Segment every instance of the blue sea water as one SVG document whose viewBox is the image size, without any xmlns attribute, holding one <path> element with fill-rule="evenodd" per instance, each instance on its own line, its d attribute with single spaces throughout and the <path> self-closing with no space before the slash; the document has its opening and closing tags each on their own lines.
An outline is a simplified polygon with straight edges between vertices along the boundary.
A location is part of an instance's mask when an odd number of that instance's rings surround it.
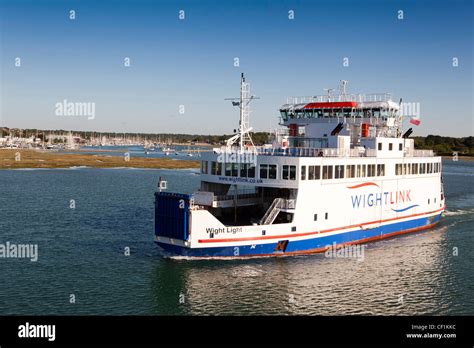
<svg viewBox="0 0 474 348">
<path fill-rule="evenodd" d="M 199 186 L 199 177 L 195 170 L 108 169 L 78 168 L 74 169 L 0 170 L 0 243 L 38 243 L 39 257 L 35 263 L 27 259 L 0 258 L 0 315 L 19 314 L 40 315 L 53 314 L 76 315 L 155 315 L 159 314 L 228 315 L 288 315 L 297 314 L 320 315 L 370 314 L 401 315 L 409 314 L 460 315 L 474 314 L 474 162 L 445 162 L 443 168 L 448 210 L 440 225 L 428 231 L 368 244 L 363 260 L 327 258 L 322 255 L 236 260 L 179 260 L 162 258 L 153 242 L 153 196 L 159 175 L 167 178 L 169 190 L 190 193 Z M 125 255 L 125 248 L 131 248 L 130 256 Z M 76 302 L 71 303 L 72 294 Z"/>
</svg>

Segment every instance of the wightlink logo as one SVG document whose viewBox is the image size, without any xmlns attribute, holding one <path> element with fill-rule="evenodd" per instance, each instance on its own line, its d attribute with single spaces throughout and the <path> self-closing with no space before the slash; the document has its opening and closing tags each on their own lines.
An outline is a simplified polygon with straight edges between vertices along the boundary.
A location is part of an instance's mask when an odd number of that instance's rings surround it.
<svg viewBox="0 0 474 348">
<path fill-rule="evenodd" d="M 364 208 L 369 207 L 384 206 L 402 203 L 407 203 L 412 201 L 411 196 L 411 190 L 402 190 L 398 191 L 389 191 L 373 193 L 365 193 L 363 194 L 351 195 L 351 201 L 353 208 Z M 368 186 L 373 186 L 380 187 L 376 184 L 371 182 L 365 183 L 348 187 L 350 189 L 354 189 L 363 187 Z M 394 211 L 401 212 L 415 207 L 419 205 L 411 205 L 407 207 L 402 209 L 391 209 Z"/>
</svg>

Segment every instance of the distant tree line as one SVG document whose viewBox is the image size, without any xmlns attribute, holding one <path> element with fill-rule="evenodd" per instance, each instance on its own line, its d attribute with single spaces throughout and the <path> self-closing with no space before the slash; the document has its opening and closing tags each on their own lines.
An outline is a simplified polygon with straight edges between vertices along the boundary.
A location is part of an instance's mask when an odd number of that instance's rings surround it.
<svg viewBox="0 0 474 348">
<path fill-rule="evenodd" d="M 474 156 L 474 136 L 458 138 L 440 136 L 436 135 L 429 135 L 425 137 L 413 137 L 415 144 L 415 148 L 422 149 L 433 149 L 437 155 L 441 155 L 452 156 L 454 152 L 458 152 L 458 155 L 463 156 Z"/>
<path fill-rule="evenodd" d="M 87 140 L 104 136 L 111 138 L 139 138 L 143 140 L 154 142 L 193 143 L 206 143 L 212 145 L 225 144 L 225 141 L 234 134 L 214 135 L 202 135 L 159 133 L 155 134 L 145 133 L 96 132 L 90 131 L 72 131 L 73 134 Z M 429 135 L 425 137 L 417 136 L 413 138 L 415 142 L 415 147 L 419 149 L 433 149 L 436 154 L 450 156 L 455 152 L 462 156 L 474 156 L 474 136 L 458 138 L 435 135 Z M 27 137 L 36 136 L 42 139 L 48 139 L 50 133 L 67 135 L 70 130 L 50 130 L 28 129 L 11 129 L 4 127 L 0 127 L 0 136 L 3 137 L 11 134 L 17 137 Z M 268 142 L 270 135 L 268 132 L 255 132 L 251 133 L 253 141 L 257 145 L 262 145 Z"/>
</svg>

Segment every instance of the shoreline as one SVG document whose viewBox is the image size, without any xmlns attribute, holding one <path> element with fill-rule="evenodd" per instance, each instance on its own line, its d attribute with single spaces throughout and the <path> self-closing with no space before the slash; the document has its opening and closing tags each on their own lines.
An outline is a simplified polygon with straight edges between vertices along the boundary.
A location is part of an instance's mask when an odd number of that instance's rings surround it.
<svg viewBox="0 0 474 348">
<path fill-rule="evenodd" d="M 162 158 L 138 157 L 130 156 L 127 161 L 125 157 L 119 156 L 109 156 L 92 154 L 74 153 L 49 152 L 33 150 L 13 149 L 3 149 L 0 153 L 0 170 L 5 169 L 65 169 L 77 167 L 100 168 L 132 168 L 141 169 L 145 168 L 152 169 L 194 169 L 199 168 L 199 161 Z"/>
<path fill-rule="evenodd" d="M 44 151 L 20 149 L 0 149 L 0 170 L 5 169 L 49 169 L 54 168 L 73 169 L 76 167 L 99 168 L 132 168 L 141 169 L 145 168 L 154 169 L 194 169 L 199 168 L 199 161 L 165 158 L 137 157 L 130 156 L 128 161 L 123 156 L 109 156 L 105 155 L 108 151 L 104 151 L 104 155 L 90 154 L 80 150 L 73 150 L 72 152 L 64 153 L 56 151 Z M 466 156 L 459 156 L 457 161 L 474 161 L 474 157 Z M 453 161 L 453 156 L 441 156 L 443 161 Z"/>
<path fill-rule="evenodd" d="M 458 156 L 458 161 L 474 161 L 474 157 L 472 156 Z M 442 155 L 442 160 L 447 161 L 453 161 L 453 156 L 446 156 Z"/>
</svg>

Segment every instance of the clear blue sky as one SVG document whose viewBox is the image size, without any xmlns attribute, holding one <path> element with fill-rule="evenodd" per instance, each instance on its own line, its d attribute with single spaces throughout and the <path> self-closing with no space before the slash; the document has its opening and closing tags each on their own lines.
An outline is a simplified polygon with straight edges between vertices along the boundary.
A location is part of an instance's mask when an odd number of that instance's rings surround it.
<svg viewBox="0 0 474 348">
<path fill-rule="evenodd" d="M 231 133 L 238 123 L 238 109 L 222 99 L 238 95 L 240 72 L 245 73 L 254 93 L 262 99 L 253 102 L 251 125 L 257 130 L 268 130 L 276 127 L 279 106 L 285 102 L 287 96 L 323 94 L 323 88 L 336 87 L 341 79 L 349 80 L 349 93 L 390 92 L 398 99 L 421 103 L 421 125 L 415 129 L 417 135 L 436 134 L 454 136 L 474 135 L 473 96 L 473 0 L 423 1 L 270 1 L 148 1 L 140 0 L 26 1 L 0 0 L 1 40 L 1 88 L 0 125 L 8 127 L 143 132 L 172 132 L 210 134 Z M 96 102 L 96 119 L 55 116 L 55 104 L 65 99 L 76 102 Z M 131 68 L 123 67 L 123 57 L 131 57 Z M 71 9 L 76 10 L 76 19 L 72 22 L 68 16 Z M 295 10 L 295 20 L 288 20 L 288 10 Z M 404 20 L 397 20 L 397 10 L 404 10 Z M 14 67 L 15 57 L 21 57 L 21 68 Z M 178 20 L 178 12 L 185 10 L 185 20 Z M 459 67 L 452 67 L 453 56 L 459 59 Z M 343 67 L 343 57 L 349 57 L 349 67 Z M 234 57 L 240 58 L 240 67 L 234 67 Z M 185 114 L 179 114 L 179 105 L 185 105 Z"/>
</svg>

